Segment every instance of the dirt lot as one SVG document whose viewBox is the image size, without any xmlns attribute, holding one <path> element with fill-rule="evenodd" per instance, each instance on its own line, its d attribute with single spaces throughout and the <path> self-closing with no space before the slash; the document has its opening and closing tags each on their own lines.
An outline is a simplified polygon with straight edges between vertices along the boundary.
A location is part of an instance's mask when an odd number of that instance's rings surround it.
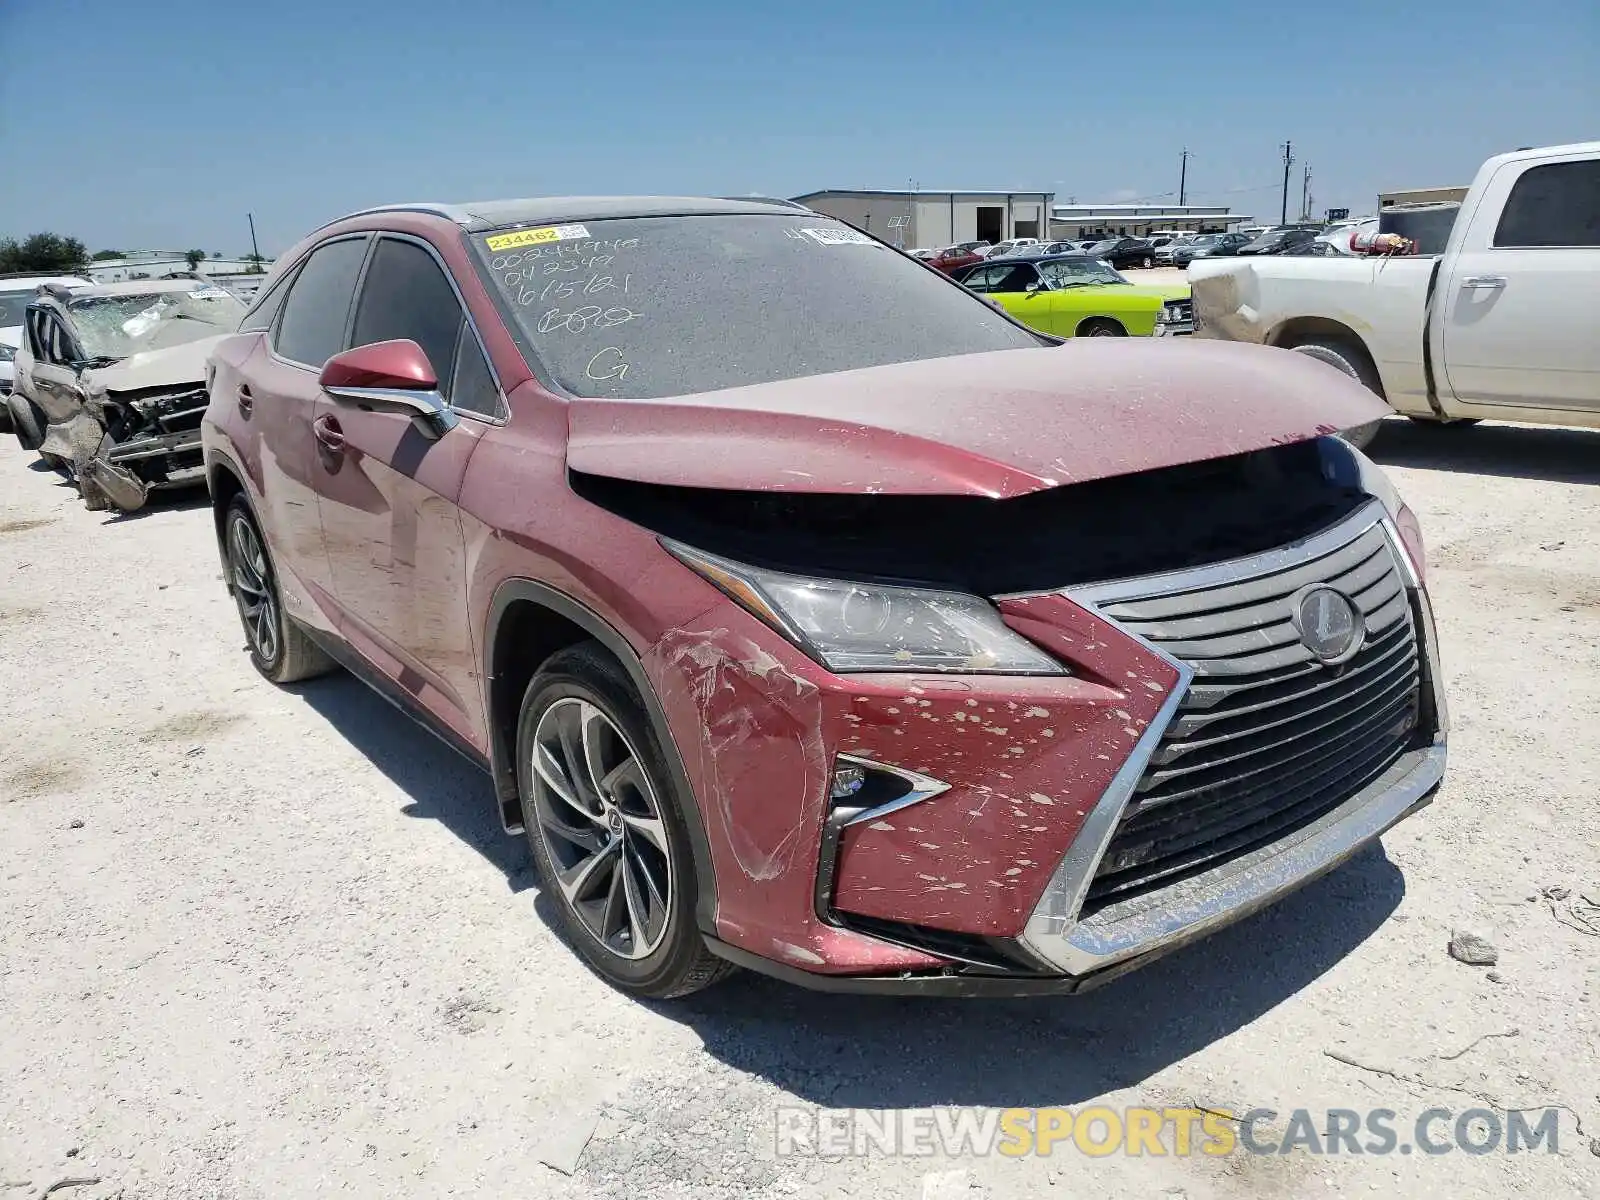
<svg viewBox="0 0 1600 1200">
<path fill-rule="evenodd" d="M 746 976 L 677 1006 L 644 1006 L 615 995 L 582 969 L 551 932 L 519 842 L 498 832 L 486 780 L 346 676 L 279 691 L 253 674 L 223 589 L 203 498 L 169 502 L 129 519 L 89 513 L 5 439 L 0 467 L 0 1200 L 33 1200 L 60 1179 L 99 1179 L 52 1193 L 60 1200 L 131 1198 L 738 1196 L 980 1197 L 1600 1196 L 1600 941 L 1570 915 L 1582 895 L 1600 899 L 1600 434 L 1505 427 L 1433 432 L 1392 421 L 1375 447 L 1424 518 L 1455 724 L 1451 774 L 1436 804 L 1340 871 L 1264 914 L 1084 998 L 1022 1003 L 877 1001 L 812 995 Z M 1048 1159 L 778 1158 L 772 1150 L 775 1106 L 1081 1105 L 1093 1102 L 1222 1108 L 1396 1109 L 1402 1142 L 1424 1109 L 1561 1105 L 1560 1153 L 1173 1158 L 1086 1157 L 1067 1147 Z M 1494 972 L 1451 960 L 1445 944 L 1456 928 L 1474 928 L 1500 949 Z"/>
</svg>

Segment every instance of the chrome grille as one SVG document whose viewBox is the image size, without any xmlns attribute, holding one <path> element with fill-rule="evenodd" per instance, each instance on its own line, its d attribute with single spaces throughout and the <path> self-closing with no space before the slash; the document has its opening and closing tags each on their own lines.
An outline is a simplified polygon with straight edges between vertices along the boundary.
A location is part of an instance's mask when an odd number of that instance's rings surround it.
<svg viewBox="0 0 1600 1200">
<path fill-rule="evenodd" d="M 1085 908 L 1120 901 L 1275 840 L 1331 810 L 1383 773 L 1404 750 L 1419 716 L 1421 672 L 1417 627 L 1405 582 L 1383 526 L 1374 524 L 1330 551 L 1230 583 L 1099 605 L 1105 615 L 1193 668 L 1193 681 L 1139 781 L 1088 890 Z M 1364 615 L 1367 633 L 1362 649 L 1344 665 L 1325 667 L 1301 642 L 1291 619 L 1292 596 L 1312 582 L 1328 584 L 1351 598 Z"/>
</svg>

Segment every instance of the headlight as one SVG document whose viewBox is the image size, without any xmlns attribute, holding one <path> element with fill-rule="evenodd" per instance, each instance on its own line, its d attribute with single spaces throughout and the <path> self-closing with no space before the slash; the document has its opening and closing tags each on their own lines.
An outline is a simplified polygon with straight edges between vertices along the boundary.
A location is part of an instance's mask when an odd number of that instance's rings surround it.
<svg viewBox="0 0 1600 1200">
<path fill-rule="evenodd" d="M 10 362 L 14 361 L 16 351 L 14 347 L 4 343 L 0 343 L 0 362 Z"/>
<path fill-rule="evenodd" d="M 1064 667 L 1007 627 L 991 604 L 976 595 L 800 576 L 752 567 L 664 539 L 662 544 L 675 556 L 833 672 L 932 671 L 1018 675 L 1067 675 Z"/>
<path fill-rule="evenodd" d="M 1419 520 L 1399 494 L 1392 482 L 1380 467 L 1359 450 L 1340 439 L 1324 438 L 1322 449 L 1324 474 L 1331 480 L 1356 489 L 1380 502 L 1397 530 L 1419 582 L 1426 577 L 1426 552 Z"/>
</svg>

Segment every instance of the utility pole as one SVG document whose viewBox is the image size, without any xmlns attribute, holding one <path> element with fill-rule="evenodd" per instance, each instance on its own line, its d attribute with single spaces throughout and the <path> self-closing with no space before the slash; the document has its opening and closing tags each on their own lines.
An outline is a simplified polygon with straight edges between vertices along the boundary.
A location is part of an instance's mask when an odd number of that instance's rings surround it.
<svg viewBox="0 0 1600 1200">
<path fill-rule="evenodd" d="M 260 258 L 253 218 L 253 213 L 249 213 L 247 217 L 249 224 L 252 246 L 252 257 L 254 262 L 259 266 Z"/>
<path fill-rule="evenodd" d="M 1181 152 L 1180 163 L 1180 185 L 1178 199 L 1178 207 L 1184 207 L 1186 203 L 1186 174 L 1187 162 L 1190 154 L 1185 147 Z"/>
<path fill-rule="evenodd" d="M 1292 153 L 1292 142 L 1286 141 L 1283 145 L 1283 162 L 1284 168 L 1280 224 L 1287 224 L 1287 199 L 1291 166 L 1295 160 Z"/>
<path fill-rule="evenodd" d="M 1312 208 L 1311 184 L 1312 172 L 1311 164 L 1306 164 L 1303 170 L 1302 205 L 1301 221 L 1309 221 Z"/>
</svg>

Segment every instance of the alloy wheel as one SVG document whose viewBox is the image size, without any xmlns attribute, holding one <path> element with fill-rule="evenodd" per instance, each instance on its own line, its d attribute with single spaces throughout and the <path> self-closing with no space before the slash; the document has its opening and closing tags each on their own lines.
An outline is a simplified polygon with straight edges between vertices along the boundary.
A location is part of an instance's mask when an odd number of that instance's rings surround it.
<svg viewBox="0 0 1600 1200">
<path fill-rule="evenodd" d="M 270 570 L 258 535 L 248 519 L 236 514 L 229 527 L 229 557 L 236 602 L 252 648 L 262 663 L 271 664 L 276 660 L 279 646 L 279 627 L 276 600 L 270 580 Z"/>
<path fill-rule="evenodd" d="M 567 696 L 552 703 L 540 717 L 532 741 L 533 807 L 541 838 L 563 897 L 585 931 L 611 953 L 628 960 L 645 959 L 662 944 L 673 908 L 675 882 L 660 805 L 645 767 L 622 731 L 595 703 Z"/>
</svg>

